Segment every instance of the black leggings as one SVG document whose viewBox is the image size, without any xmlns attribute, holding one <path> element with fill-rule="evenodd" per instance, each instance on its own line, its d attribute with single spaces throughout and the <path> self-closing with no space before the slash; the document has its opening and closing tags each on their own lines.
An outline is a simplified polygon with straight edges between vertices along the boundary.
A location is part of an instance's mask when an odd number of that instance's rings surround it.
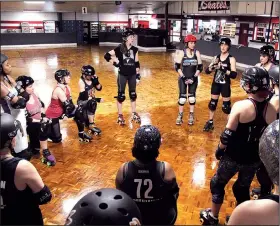
<svg viewBox="0 0 280 226">
<path fill-rule="evenodd" d="M 49 125 L 47 130 L 46 133 L 44 133 L 40 132 L 40 141 L 46 141 L 49 137 L 54 143 L 58 143 L 61 142 L 62 138 L 62 135 L 60 131 L 60 125 L 59 120 L 58 118 L 54 118 L 53 120 L 52 118 L 52 123 Z"/>
<path fill-rule="evenodd" d="M 37 149 L 35 150 L 40 150 L 40 143 L 39 136 L 41 129 L 41 123 L 39 122 L 30 122 L 32 123 L 28 123 L 27 130 L 27 132 L 29 136 L 29 146 L 32 150 Z"/>
<path fill-rule="evenodd" d="M 262 163 L 260 167 L 257 171 L 256 175 L 259 182 L 261 186 L 261 196 L 264 196 L 268 194 L 272 191 L 273 187 L 274 187 L 272 182 L 269 176 L 263 163 Z"/>
<path fill-rule="evenodd" d="M 125 94 L 126 84 L 128 81 L 129 93 L 130 99 L 133 101 L 135 101 L 137 97 L 136 92 L 136 75 L 133 75 L 125 76 L 119 73 L 118 76 L 117 80 L 118 84 L 118 97 L 121 96 Z"/>
<path fill-rule="evenodd" d="M 195 95 L 198 84 L 198 79 L 196 78 L 194 78 L 194 82 L 191 84 L 186 85 L 183 79 L 179 78 L 178 81 L 179 91 L 180 95 L 182 94 L 186 94 L 187 90 L 188 87 L 188 94 L 193 94 Z"/>
</svg>

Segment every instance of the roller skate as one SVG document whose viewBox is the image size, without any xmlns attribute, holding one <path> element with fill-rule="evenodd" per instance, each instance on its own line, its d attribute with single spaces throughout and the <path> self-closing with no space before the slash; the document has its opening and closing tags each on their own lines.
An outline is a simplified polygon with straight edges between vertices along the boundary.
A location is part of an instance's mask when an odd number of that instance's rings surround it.
<svg viewBox="0 0 280 226">
<path fill-rule="evenodd" d="M 194 125 L 194 113 L 192 112 L 190 112 L 188 121 L 188 125 Z"/>
<path fill-rule="evenodd" d="M 91 141 L 92 139 L 92 137 L 86 133 L 84 131 L 83 133 L 79 133 L 79 141 L 82 142 L 87 142 L 87 143 Z"/>
<path fill-rule="evenodd" d="M 217 225 L 219 222 L 219 220 L 214 218 L 210 215 L 211 209 L 212 208 L 207 208 L 209 209 L 205 209 L 200 212 L 200 221 L 202 225 Z"/>
<path fill-rule="evenodd" d="M 183 111 L 181 114 L 180 111 L 176 120 L 176 125 L 181 125 L 183 122 Z"/>
<path fill-rule="evenodd" d="M 91 134 L 95 134 L 93 135 L 97 136 L 101 134 L 101 130 L 97 127 L 96 126 L 94 122 L 93 123 L 89 123 L 89 129 L 88 133 Z"/>
<path fill-rule="evenodd" d="M 208 132 L 213 130 L 214 128 L 213 120 L 208 120 L 210 121 L 207 121 L 204 127 L 203 131 L 204 131 Z"/>
<path fill-rule="evenodd" d="M 134 112 L 133 112 L 131 117 L 131 121 L 133 121 L 140 124 L 141 123 L 141 119 L 138 113 Z"/>
<path fill-rule="evenodd" d="M 43 152 L 43 156 L 41 161 L 48 166 L 54 166 L 56 164 L 56 160 L 55 158 L 48 149 L 44 149 Z"/>
<path fill-rule="evenodd" d="M 260 199 L 266 196 L 271 195 L 271 190 L 270 192 L 262 193 L 261 191 L 261 187 L 257 187 L 259 188 L 253 188 L 251 193 L 251 197 L 255 200 Z"/>
<path fill-rule="evenodd" d="M 118 124 L 121 125 L 125 125 L 125 121 L 123 115 L 121 114 L 119 114 L 117 121 Z"/>
</svg>

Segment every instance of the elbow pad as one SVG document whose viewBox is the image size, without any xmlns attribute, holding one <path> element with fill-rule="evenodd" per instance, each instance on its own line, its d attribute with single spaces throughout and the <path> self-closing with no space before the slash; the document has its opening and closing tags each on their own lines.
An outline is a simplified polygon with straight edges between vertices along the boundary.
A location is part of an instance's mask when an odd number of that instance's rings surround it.
<svg viewBox="0 0 280 226">
<path fill-rule="evenodd" d="M 47 186 L 45 185 L 42 189 L 42 190 L 36 193 L 34 193 L 34 196 L 38 204 L 41 205 L 48 203 L 52 198 L 52 196 L 51 192 Z"/>
<path fill-rule="evenodd" d="M 237 76 L 237 72 L 233 71 L 230 71 L 230 75 L 229 73 L 230 78 L 235 79 Z"/>
<path fill-rule="evenodd" d="M 18 93 L 20 93 L 22 88 L 22 84 L 19 80 L 16 84 L 15 89 L 16 89 Z"/>
<path fill-rule="evenodd" d="M 211 72 L 208 66 L 205 70 L 206 75 L 207 74 L 211 74 L 212 70 Z"/>
<path fill-rule="evenodd" d="M 18 95 L 22 97 L 26 100 L 27 103 L 29 101 L 30 95 L 25 91 L 23 91 L 23 92 Z"/>
<path fill-rule="evenodd" d="M 203 71 L 203 64 L 198 64 L 197 69 L 198 70 L 201 72 Z"/>
<path fill-rule="evenodd" d="M 27 103 L 26 99 L 22 98 L 23 97 L 18 97 L 18 99 L 16 103 L 10 105 L 15 109 L 24 109 L 26 107 L 26 103 Z"/>
<path fill-rule="evenodd" d="M 16 96 L 12 93 L 10 92 L 8 92 L 8 93 L 4 98 L 5 100 L 10 101 Z"/>
<path fill-rule="evenodd" d="M 78 99 L 83 101 L 88 100 L 89 96 L 87 91 L 82 91 L 84 92 L 80 92 L 79 97 Z"/>
<path fill-rule="evenodd" d="M 112 55 L 107 52 L 104 56 L 104 59 L 108 62 L 112 59 L 111 56 Z"/>
<path fill-rule="evenodd" d="M 181 64 L 177 63 L 175 63 L 175 69 L 178 73 L 178 71 L 181 67 Z"/>
<path fill-rule="evenodd" d="M 135 61 L 135 64 L 136 68 L 140 68 L 140 64 L 138 60 L 136 63 Z"/>
<path fill-rule="evenodd" d="M 225 129 L 221 135 L 220 138 L 220 140 L 222 144 L 227 146 L 231 141 L 235 133 L 236 132 L 230 129 L 226 128 Z"/>
<path fill-rule="evenodd" d="M 102 89 L 102 85 L 100 83 L 97 85 L 100 85 L 100 88 L 96 87 L 94 88 L 98 91 L 101 91 Z"/>
<path fill-rule="evenodd" d="M 75 116 L 73 115 L 75 110 L 75 106 L 72 101 L 73 100 L 65 100 L 67 101 L 63 102 L 64 108 L 64 112 L 67 117 L 70 117 Z"/>
</svg>

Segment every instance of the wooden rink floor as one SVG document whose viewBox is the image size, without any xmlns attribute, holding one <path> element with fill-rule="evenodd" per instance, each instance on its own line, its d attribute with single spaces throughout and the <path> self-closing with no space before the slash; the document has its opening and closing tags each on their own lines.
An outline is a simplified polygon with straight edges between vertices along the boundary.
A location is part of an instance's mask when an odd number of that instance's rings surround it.
<svg viewBox="0 0 280 226">
<path fill-rule="evenodd" d="M 101 137 L 95 137 L 91 143 L 80 143 L 78 139 L 78 131 L 74 120 L 65 118 L 61 123 L 61 128 L 63 136 L 63 142 L 59 144 L 49 143 L 49 148 L 56 157 L 57 163 L 55 167 L 48 167 L 41 163 L 40 159 L 32 159 L 31 161 L 38 170 L 46 185 L 50 187 L 54 198 L 49 204 L 41 206 L 45 224 L 64 224 L 68 214 L 79 197 L 92 190 L 107 187 L 114 187 L 116 173 L 121 164 L 132 159 L 131 149 L 135 132 L 139 125 L 127 123 L 125 127 L 121 127 L 116 123 L 117 117 L 116 99 L 113 97 L 117 95 L 116 69 L 104 60 L 103 56 L 111 47 L 82 47 L 73 48 L 16 50 L 2 51 L 8 56 L 13 67 L 12 76 L 31 75 L 35 81 L 35 90 L 47 106 L 50 101 L 52 91 L 56 84 L 54 73 L 57 69 L 66 68 L 72 73 L 70 85 L 74 102 L 76 102 L 79 93 L 78 82 L 82 65 L 91 64 L 95 69 L 103 88 L 101 92 L 96 92 L 96 96 L 104 98 L 105 102 L 98 104 L 95 121 L 102 132 Z M 178 112 L 178 82 L 171 52 L 163 53 L 146 53 L 140 52 L 139 56 L 141 67 L 141 81 L 137 88 L 137 111 L 142 118 L 142 124 L 151 123 L 159 128 L 163 139 L 159 159 L 170 163 L 174 168 L 180 188 L 180 195 L 178 201 L 178 212 L 177 225 L 194 224 L 199 225 L 199 214 L 200 210 L 211 206 L 210 180 L 216 170 L 218 162 L 215 158 L 215 151 L 219 141 L 219 137 L 225 126 L 227 117 L 222 112 L 221 107 L 222 103 L 221 98 L 214 119 L 215 130 L 211 133 L 203 133 L 203 127 L 209 116 L 208 105 L 210 98 L 210 87 L 214 75 L 201 74 L 197 91 L 197 101 L 195 109 L 195 123 L 192 127 L 187 125 L 189 106 L 185 104 L 184 124 L 180 126 L 175 125 Z M 224 223 L 226 215 L 231 213 L 235 206 L 235 201 L 232 191 L 232 185 L 237 177 L 234 177 L 226 187 L 225 200 L 220 213 L 220 222 Z M 232 83 L 232 103 L 245 97 L 245 93 L 239 84 L 241 72 Z M 130 116 L 130 102 L 127 88 L 124 106 L 124 116 L 127 122 Z M 254 179 L 253 186 L 257 185 Z M 204 61 L 204 66 L 209 64 Z"/>
</svg>

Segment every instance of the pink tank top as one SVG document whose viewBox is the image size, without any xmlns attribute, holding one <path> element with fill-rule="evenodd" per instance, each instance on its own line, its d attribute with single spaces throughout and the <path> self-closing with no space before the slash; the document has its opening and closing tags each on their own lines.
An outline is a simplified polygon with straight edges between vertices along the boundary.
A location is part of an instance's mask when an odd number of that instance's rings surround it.
<svg viewBox="0 0 280 226">
<path fill-rule="evenodd" d="M 27 102 L 26 107 L 26 108 L 28 112 L 31 116 L 32 119 L 40 120 L 41 118 L 41 107 L 42 107 L 41 103 L 39 99 L 35 94 L 31 94 L 32 98 L 33 96 L 34 101 L 31 105 L 30 100 Z"/>
</svg>

